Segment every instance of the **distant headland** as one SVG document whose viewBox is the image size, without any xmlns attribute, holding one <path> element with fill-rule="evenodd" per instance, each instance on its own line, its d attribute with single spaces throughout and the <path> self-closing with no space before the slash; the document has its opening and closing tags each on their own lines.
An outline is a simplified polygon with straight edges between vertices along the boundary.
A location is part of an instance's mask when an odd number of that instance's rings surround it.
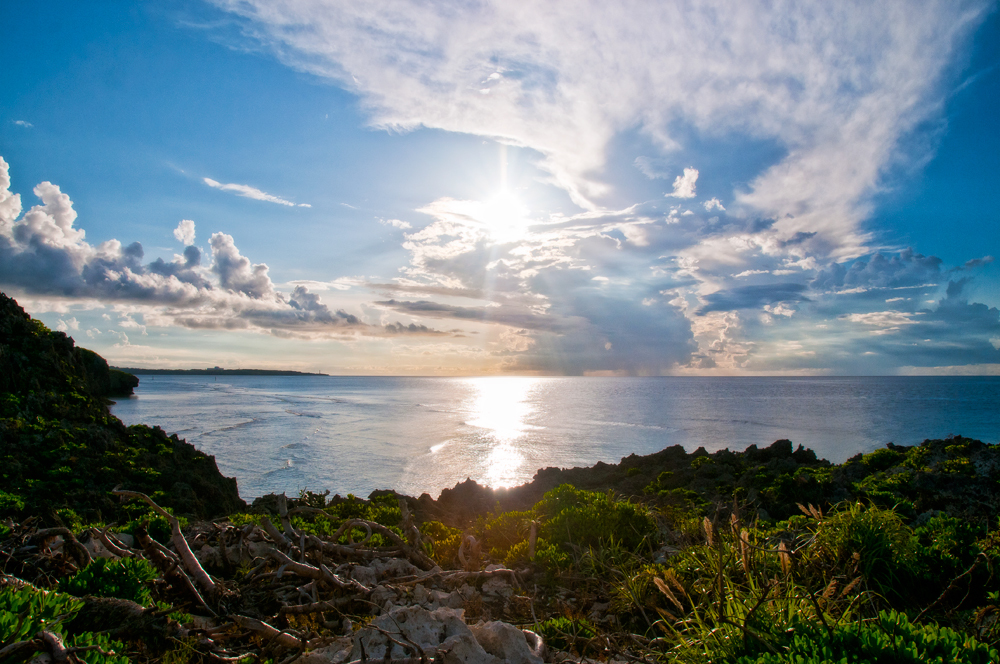
<svg viewBox="0 0 1000 664">
<path fill-rule="evenodd" d="M 120 371 L 135 375 L 141 374 L 150 375 L 191 375 L 236 376 L 240 375 L 259 376 L 325 376 L 329 374 L 304 372 L 288 370 L 244 369 L 225 369 L 217 366 L 203 369 L 151 369 L 124 367 L 112 367 Z"/>
</svg>

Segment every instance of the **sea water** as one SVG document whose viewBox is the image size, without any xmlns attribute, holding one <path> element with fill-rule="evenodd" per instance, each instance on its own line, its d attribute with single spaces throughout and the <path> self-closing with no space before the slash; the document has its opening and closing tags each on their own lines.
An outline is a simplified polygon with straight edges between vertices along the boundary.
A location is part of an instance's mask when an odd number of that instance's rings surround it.
<svg viewBox="0 0 1000 664">
<path fill-rule="evenodd" d="M 141 376 L 135 396 L 113 405 L 112 412 L 126 423 L 157 425 L 216 457 L 221 472 L 238 480 L 241 496 L 248 500 L 270 492 L 298 493 L 301 489 L 367 496 L 373 489 L 390 488 L 412 495 L 433 494 L 468 478 L 494 488 L 529 482 L 538 468 L 585 466 L 601 461 L 615 463 L 628 454 L 645 455 L 675 444 L 690 450 L 742 449 L 787 438 L 836 463 L 892 442 L 909 445 L 955 433 L 993 443 L 1000 442 L 1000 377 L 737 377 L 590 378 L 536 377 L 424 378 L 303 376 Z"/>
</svg>

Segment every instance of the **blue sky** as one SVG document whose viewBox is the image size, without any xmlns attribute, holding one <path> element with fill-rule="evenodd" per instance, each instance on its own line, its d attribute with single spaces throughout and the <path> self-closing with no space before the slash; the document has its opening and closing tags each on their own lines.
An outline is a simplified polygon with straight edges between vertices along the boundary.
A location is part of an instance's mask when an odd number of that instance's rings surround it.
<svg viewBox="0 0 1000 664">
<path fill-rule="evenodd" d="M 0 107 L 0 287 L 33 314 L 120 365 L 281 367 L 349 374 L 835 374 L 1000 373 L 1000 274 L 997 267 L 1000 165 L 1000 16 L 995 2 L 768 3 L 521 3 L 281 0 L 138 3 L 4 3 Z"/>
</svg>

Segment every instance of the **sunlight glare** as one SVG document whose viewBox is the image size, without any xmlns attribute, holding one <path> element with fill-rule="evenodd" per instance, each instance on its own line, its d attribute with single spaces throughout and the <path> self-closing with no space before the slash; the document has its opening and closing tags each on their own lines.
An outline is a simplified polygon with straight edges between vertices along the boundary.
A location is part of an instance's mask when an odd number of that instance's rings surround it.
<svg viewBox="0 0 1000 664">
<path fill-rule="evenodd" d="M 528 214 L 529 210 L 518 197 L 507 190 L 503 189 L 486 202 L 482 209 L 481 221 L 492 238 L 499 243 L 506 243 L 520 240 L 526 235 L 529 224 Z"/>
<path fill-rule="evenodd" d="M 473 417 L 466 424 L 484 429 L 491 442 L 487 458 L 483 460 L 486 472 L 485 481 L 491 487 L 509 487 L 517 483 L 517 471 L 525 459 L 516 443 L 528 430 L 537 428 L 527 423 L 527 419 L 533 414 L 535 409 L 530 397 L 538 382 L 537 378 L 505 376 L 469 379 L 477 391 L 472 406 Z"/>
</svg>

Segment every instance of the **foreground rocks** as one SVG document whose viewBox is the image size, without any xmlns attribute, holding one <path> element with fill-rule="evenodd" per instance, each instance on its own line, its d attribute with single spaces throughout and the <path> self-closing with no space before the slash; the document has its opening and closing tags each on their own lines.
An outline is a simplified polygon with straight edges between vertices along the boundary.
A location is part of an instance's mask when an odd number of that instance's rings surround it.
<svg viewBox="0 0 1000 664">
<path fill-rule="evenodd" d="M 85 596 L 83 609 L 66 626 L 75 633 L 97 633 L 132 644 L 120 646 L 124 651 L 141 642 L 147 651 L 132 653 L 155 659 L 157 652 L 180 640 L 193 639 L 187 648 L 215 660 L 249 656 L 338 664 L 361 660 L 404 661 L 439 661 L 451 664 L 542 664 L 545 651 L 542 638 L 499 618 L 530 619 L 520 573 L 500 565 L 446 571 L 393 530 L 363 519 L 348 519 L 327 536 L 293 527 L 293 518 L 319 513 L 304 507 L 288 509 L 284 496 L 279 496 L 278 513 L 240 527 L 227 523 L 198 523 L 182 532 L 180 523 L 143 494 L 119 490 L 121 497 L 145 502 L 170 521 L 173 534 L 166 546 L 151 539 L 142 529 L 133 537 L 94 527 L 77 536 L 67 528 L 38 529 L 28 524 L 12 524 L 13 532 L 0 547 L 0 564 L 11 573 L 0 578 L 0 586 L 34 590 L 90 567 L 95 559 L 145 561 L 160 574 L 150 586 L 157 601 L 187 608 L 188 615 L 178 618 L 125 598 Z M 26 641 L 19 647 L 44 651 L 46 640 Z M 355 626 L 345 615 L 373 617 L 369 622 Z M 113 587 L 119 591 L 128 585 L 117 581 Z"/>
<path fill-rule="evenodd" d="M 432 610 L 417 606 L 400 606 L 386 612 L 352 635 L 343 637 L 333 644 L 314 650 L 300 660 L 304 663 L 317 664 L 341 664 L 348 661 L 379 660 L 393 660 L 430 658 L 449 664 L 543 664 L 544 647 L 541 638 L 535 633 L 500 621 L 478 622 L 470 626 L 464 621 L 464 609 L 440 608 Z"/>
</svg>

